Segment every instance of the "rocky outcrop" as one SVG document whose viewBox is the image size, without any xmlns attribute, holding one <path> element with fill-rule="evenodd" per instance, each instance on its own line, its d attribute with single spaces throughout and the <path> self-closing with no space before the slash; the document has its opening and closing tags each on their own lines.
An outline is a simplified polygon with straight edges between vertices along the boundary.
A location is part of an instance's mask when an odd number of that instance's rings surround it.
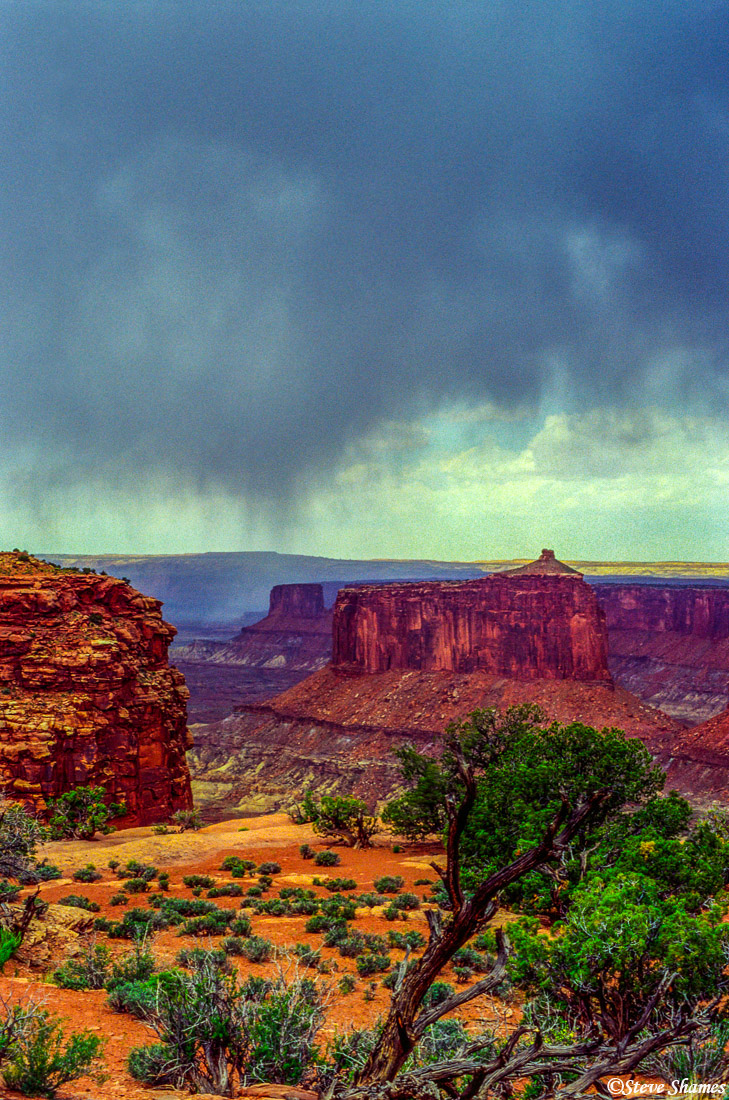
<svg viewBox="0 0 729 1100">
<path fill-rule="evenodd" d="M 729 801 L 729 708 L 709 720 L 681 733 L 673 744 L 670 758 L 666 763 L 668 786 L 700 792 L 701 803 L 721 802 L 725 807 Z"/>
<path fill-rule="evenodd" d="M 111 577 L 62 569 L 18 553 L 0 555 L 0 795 L 45 810 L 46 800 L 76 786 L 103 786 L 110 801 L 125 802 L 128 814 L 118 823 L 130 826 L 162 820 L 175 810 L 191 806 L 190 780 L 184 753 L 189 744 L 186 723 L 187 691 L 182 674 L 168 665 L 167 651 L 176 630 L 162 620 L 159 601 L 143 596 L 124 582 Z"/>
<path fill-rule="evenodd" d="M 687 724 L 703 721 L 724 709 L 729 703 L 729 588 L 714 586 L 631 584 L 595 585 L 598 598 L 606 613 L 609 642 L 609 666 L 615 680 L 647 702 Z"/>
<path fill-rule="evenodd" d="M 333 633 L 333 665 L 337 668 L 373 673 L 394 669 L 407 670 L 468 672 L 479 671 L 521 680 L 550 679 L 612 682 L 608 668 L 605 617 L 590 586 L 574 571 L 549 573 L 520 571 L 510 574 L 498 574 L 468 582 L 437 582 L 364 587 L 340 590 L 335 606 Z"/>
<path fill-rule="evenodd" d="M 321 668 L 331 658 L 332 610 L 324 606 L 322 584 L 287 584 L 274 586 L 271 591 L 268 615 L 255 624 L 244 628 L 229 643 L 201 642 L 182 647 L 178 651 L 183 660 L 268 670 L 291 669 L 308 672 Z"/>
<path fill-rule="evenodd" d="M 681 726 L 611 683 L 567 680 L 515 680 L 480 672 L 394 670 L 374 674 L 343 672 L 329 666 L 267 703 L 244 706 L 222 721 L 195 730 L 195 748 L 189 756 L 196 801 L 209 807 L 238 805 L 241 809 L 265 811 L 290 805 L 309 786 L 321 793 L 353 793 L 373 804 L 390 796 L 399 783 L 399 771 L 391 750 L 407 739 L 424 751 L 432 748 L 448 723 L 482 707 L 504 708 L 526 702 L 538 703 L 550 719 L 566 722 L 576 720 L 600 727 L 614 725 L 643 740 L 663 760 Z"/>
</svg>

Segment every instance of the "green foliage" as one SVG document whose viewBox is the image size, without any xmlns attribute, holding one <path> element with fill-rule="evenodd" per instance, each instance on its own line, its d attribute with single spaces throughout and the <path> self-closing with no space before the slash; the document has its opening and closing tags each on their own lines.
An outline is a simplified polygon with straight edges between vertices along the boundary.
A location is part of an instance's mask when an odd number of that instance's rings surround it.
<svg viewBox="0 0 729 1100">
<path fill-rule="evenodd" d="M 370 953 L 358 956 L 356 960 L 356 965 L 358 973 L 362 978 L 386 971 L 391 967 L 391 961 L 389 956 L 380 954 Z"/>
<path fill-rule="evenodd" d="M 314 849 L 308 844 L 305 843 L 299 846 L 299 853 L 302 859 L 306 860 L 313 859 L 316 853 Z"/>
<path fill-rule="evenodd" d="M 145 878 L 129 878 L 124 881 L 121 889 L 129 894 L 146 893 L 149 891 L 149 881 Z"/>
<path fill-rule="evenodd" d="M 15 953 L 22 943 L 22 936 L 1 925 L 0 924 L 0 973 L 2 973 L 5 965 Z"/>
<path fill-rule="evenodd" d="M 241 859 L 235 856 L 228 856 L 223 861 L 220 869 L 229 871 L 233 877 L 244 877 L 250 872 L 252 873 L 256 867 L 255 861 Z"/>
<path fill-rule="evenodd" d="M 387 937 L 390 946 L 402 950 L 416 950 L 425 946 L 425 939 L 419 931 L 412 930 L 404 933 L 388 931 Z"/>
<path fill-rule="evenodd" d="M 197 887 L 208 888 L 214 887 L 216 881 L 211 876 L 200 874 L 191 874 L 183 876 L 183 881 L 184 886 L 192 889 Z"/>
<path fill-rule="evenodd" d="M 280 873 L 282 869 L 280 864 L 269 861 L 267 862 L 262 862 L 257 868 L 257 874 L 264 876 L 271 876 Z"/>
<path fill-rule="evenodd" d="M 404 885 L 404 880 L 400 875 L 395 876 L 387 875 L 374 880 L 374 887 L 377 892 L 381 894 L 397 894 Z"/>
<path fill-rule="evenodd" d="M 21 887 L 10 883 L 5 879 L 0 880 L 0 903 L 15 902 L 21 891 Z"/>
<path fill-rule="evenodd" d="M 338 877 L 336 878 L 327 878 L 323 880 L 322 885 L 331 892 L 337 892 L 348 891 L 356 889 L 357 884 L 355 880 L 351 878 Z"/>
<path fill-rule="evenodd" d="M 100 989 L 105 986 L 109 976 L 109 968 L 111 961 L 111 953 L 106 946 L 88 942 L 79 957 L 70 959 L 53 972 L 53 981 L 61 988 L 76 990 Z"/>
<path fill-rule="evenodd" d="M 85 909 L 90 912 L 96 912 L 100 911 L 100 905 L 84 895 L 79 895 L 71 894 L 57 900 L 57 904 Z"/>
<path fill-rule="evenodd" d="M 49 828 L 54 839 L 76 839 L 91 840 L 97 831 L 106 834 L 114 830 L 109 824 L 110 819 L 124 815 L 126 808 L 123 804 L 112 803 L 108 806 L 104 803 L 105 793 L 103 787 L 79 787 L 65 793 L 58 798 L 49 800 L 50 817 Z"/>
<path fill-rule="evenodd" d="M 316 853 L 314 857 L 314 863 L 318 866 L 322 866 L 329 867 L 338 866 L 341 862 L 339 854 L 329 850 L 323 850 Z"/>
<path fill-rule="evenodd" d="M 156 963 L 153 953 L 147 948 L 145 939 L 137 939 L 132 950 L 114 962 L 110 974 L 105 983 L 105 988 L 110 991 L 124 985 L 135 982 L 144 982 L 151 978 L 156 969 Z"/>
<path fill-rule="evenodd" d="M 293 1085 L 299 1081 L 305 1067 L 316 1057 L 314 1039 L 322 1018 L 321 996 L 314 983 L 306 979 L 287 983 L 281 975 L 275 980 L 241 983 L 237 973 L 224 973 L 212 958 L 197 957 L 189 974 L 179 973 L 175 980 L 158 984 L 153 1001 L 137 994 L 135 1009 L 155 1030 L 161 1042 L 134 1052 L 128 1061 L 131 1074 L 148 1084 L 172 1084 L 199 1091 L 230 1095 L 238 1082 L 257 1080 Z"/>
<path fill-rule="evenodd" d="M 546 995 L 576 1027 L 601 1029 L 615 1040 L 622 1038 L 640 1019 L 646 1004 L 657 997 L 653 1020 L 667 1020 L 688 1005 L 720 996 L 727 988 L 725 969 L 729 937 L 729 926 L 721 923 L 721 908 L 696 916 L 690 914 L 681 898 L 663 898 L 657 884 L 648 878 L 618 875 L 605 882 L 597 876 L 576 891 L 565 921 L 555 927 L 555 935 L 541 935 L 535 922 L 526 917 L 511 933 L 516 952 L 510 964 L 510 978 L 529 993 Z"/>
<path fill-rule="evenodd" d="M 172 817 L 172 822 L 178 827 L 180 832 L 189 831 L 187 830 L 197 831 L 202 828 L 202 823 L 199 811 L 194 809 L 192 810 L 179 810 L 174 813 Z"/>
<path fill-rule="evenodd" d="M 239 897 L 243 895 L 243 891 L 242 887 L 234 883 L 231 883 L 220 886 L 215 886 L 208 890 L 207 898 L 215 898 L 223 896 L 228 896 Z"/>
<path fill-rule="evenodd" d="M 90 863 L 76 870 L 71 877 L 76 881 L 89 884 L 101 880 L 102 874 L 96 870 L 95 865 Z"/>
<path fill-rule="evenodd" d="M 429 988 L 423 1000 L 423 1007 L 430 1007 L 441 1004 L 449 999 L 455 992 L 454 988 L 450 983 L 444 982 L 434 982 Z"/>
<path fill-rule="evenodd" d="M 129 901 L 128 896 L 124 893 L 119 892 L 113 895 L 110 899 L 110 905 L 114 906 L 121 905 L 127 905 Z"/>
<path fill-rule="evenodd" d="M 320 836 L 330 837 L 351 847 L 365 848 L 371 846 L 371 838 L 378 829 L 378 819 L 370 813 L 365 802 L 354 797 L 324 795 L 318 803 L 310 792 L 306 793 L 303 804 L 299 809 L 299 823 L 311 821 L 315 833 Z"/>
<path fill-rule="evenodd" d="M 274 949 L 271 941 L 259 936 L 252 936 L 242 941 L 242 954 L 249 962 L 258 963 L 262 963 L 267 961 L 271 958 Z"/>
<path fill-rule="evenodd" d="M 396 751 L 404 782 L 412 788 L 401 797 L 389 803 L 382 812 L 382 822 L 394 832 L 410 840 L 421 840 L 432 834 L 442 834 L 446 824 L 445 801 L 448 779 L 438 763 L 432 757 L 421 755 L 408 745 Z"/>
<path fill-rule="evenodd" d="M 47 838 L 47 830 L 18 804 L 0 804 L 0 875 L 31 883 L 38 881 L 37 866 L 35 858 L 37 845 Z"/>
<path fill-rule="evenodd" d="M 86 1074 L 91 1070 L 103 1047 L 102 1039 L 88 1032 L 73 1033 L 67 1040 L 60 1023 L 46 1012 L 39 1012 L 25 1032 L 18 1037 L 3 1073 L 7 1085 L 25 1095 L 53 1098 L 61 1086 Z"/>
</svg>

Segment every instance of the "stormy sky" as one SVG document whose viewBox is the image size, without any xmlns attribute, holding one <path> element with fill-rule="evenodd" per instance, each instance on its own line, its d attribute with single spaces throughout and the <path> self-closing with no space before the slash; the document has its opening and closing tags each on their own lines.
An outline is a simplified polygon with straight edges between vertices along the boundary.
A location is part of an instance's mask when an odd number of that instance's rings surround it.
<svg viewBox="0 0 729 1100">
<path fill-rule="evenodd" d="M 0 507 L 4 546 L 77 553 L 269 549 L 340 556 L 479 558 L 525 556 L 553 543 L 564 557 L 727 560 L 729 521 L 729 3 L 712 0 L 454 0 L 0 0 L 2 355 Z"/>
</svg>

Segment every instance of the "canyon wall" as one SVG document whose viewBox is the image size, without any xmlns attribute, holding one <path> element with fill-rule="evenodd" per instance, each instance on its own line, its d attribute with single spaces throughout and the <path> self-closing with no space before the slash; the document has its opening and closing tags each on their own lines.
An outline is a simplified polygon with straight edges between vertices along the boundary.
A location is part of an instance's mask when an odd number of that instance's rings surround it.
<svg viewBox="0 0 729 1100">
<path fill-rule="evenodd" d="M 332 661 L 335 668 L 371 673 L 394 669 L 445 670 L 466 673 L 477 670 L 521 680 L 564 679 L 611 682 L 607 661 L 607 637 L 604 614 L 591 587 L 577 575 L 496 574 L 476 581 L 366 586 L 340 591 L 335 605 Z"/>
<path fill-rule="evenodd" d="M 143 596 L 125 582 L 108 576 L 65 570 L 18 553 L 0 553 L 0 795 L 45 810 L 46 800 L 77 786 L 103 786 L 110 801 L 125 802 L 128 811 L 119 824 L 129 826 L 161 821 L 177 810 L 191 807 L 190 778 L 184 754 L 189 742 L 186 724 L 187 691 L 182 674 L 168 665 L 167 652 L 176 630 L 162 620 L 159 601 Z"/>
<path fill-rule="evenodd" d="M 594 586 L 597 596 L 606 613 L 609 642 L 609 666 L 615 680 L 647 702 L 689 725 L 703 721 L 723 710 L 729 703 L 729 587 L 674 585 L 676 586 L 606 584 Z"/>
</svg>

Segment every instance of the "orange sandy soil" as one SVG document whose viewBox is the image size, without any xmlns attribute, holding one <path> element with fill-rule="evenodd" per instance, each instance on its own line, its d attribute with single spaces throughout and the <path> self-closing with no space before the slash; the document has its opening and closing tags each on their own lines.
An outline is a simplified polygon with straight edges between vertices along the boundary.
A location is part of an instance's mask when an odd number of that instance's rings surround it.
<svg viewBox="0 0 729 1100">
<path fill-rule="evenodd" d="M 194 833 L 155 836 L 148 827 L 125 830 L 91 842 L 52 842 L 41 852 L 68 876 L 41 886 L 42 897 L 51 903 L 72 893 L 86 896 L 102 907 L 97 915 L 119 920 L 128 908 L 147 905 L 146 894 L 132 896 L 127 907 L 109 905 L 110 898 L 120 890 L 120 882 L 107 866 L 109 859 L 117 859 L 122 866 L 132 857 L 170 872 L 170 896 L 193 896 L 181 879 L 188 873 L 204 873 L 215 877 L 219 883 L 237 881 L 244 890 L 257 879 L 234 879 L 219 867 L 227 854 L 257 861 L 276 861 L 282 868 L 266 898 L 275 897 L 283 886 L 312 887 L 312 877 L 351 877 L 357 881 L 357 893 L 373 891 L 374 879 L 384 874 L 399 874 L 405 881 L 404 889 L 422 896 L 430 888 L 414 885 L 416 879 L 437 879 L 429 863 L 441 850 L 438 845 L 402 844 L 402 851 L 394 854 L 392 837 L 376 837 L 374 848 L 360 852 L 338 846 L 341 862 L 337 868 L 320 868 L 299 855 L 299 845 L 305 842 L 320 850 L 329 846 L 306 826 L 293 826 L 285 813 L 218 823 Z M 58 1100 L 151 1100 L 178 1096 L 173 1090 L 142 1088 L 126 1071 L 126 1057 L 133 1047 L 158 1041 L 147 1025 L 107 1007 L 105 991 L 74 992 L 50 985 L 50 972 L 65 959 L 59 956 L 46 974 L 10 960 L 0 978 L 0 994 L 17 998 L 35 997 L 50 1011 L 66 1018 L 68 1031 L 88 1028 L 105 1037 L 104 1068 L 107 1078 L 101 1085 L 86 1077 L 61 1088 Z M 253 932 L 272 941 L 278 948 L 301 942 L 320 949 L 332 969 L 318 978 L 333 989 L 321 1040 L 323 1044 L 335 1031 L 372 1025 L 389 1004 L 390 993 L 381 987 L 379 974 L 372 1001 L 363 998 L 372 979 L 357 976 L 355 960 L 340 957 L 336 949 L 323 947 L 323 936 L 305 933 L 306 916 L 276 917 L 252 915 Z M 175 955 L 184 946 L 218 947 L 222 937 L 178 937 L 176 928 L 157 933 L 151 946 L 160 967 L 173 966 Z M 427 939 L 427 927 L 423 911 L 409 912 L 407 922 L 385 920 L 380 909 L 360 910 L 354 928 L 387 936 L 389 930 L 419 929 Z M 511 1021 L 518 1009 L 488 998 L 471 1007 L 466 1018 L 493 1026 L 503 1019 Z M 72 881 L 71 872 L 90 862 L 103 872 L 103 881 L 89 884 Z M 253 964 L 235 957 L 231 960 L 243 975 L 275 973 L 275 964 Z M 98 933 L 97 942 L 107 944 L 115 955 L 129 952 L 129 941 L 110 940 Z M 342 995 L 336 985 L 345 973 L 354 973 L 357 983 L 353 993 Z M 242 898 L 222 897 L 213 900 L 222 908 L 239 909 Z M 394 964 L 403 958 L 403 952 L 393 949 L 388 952 Z M 0 1100 L 17 1095 L 0 1088 Z M 455 984 L 453 974 L 445 970 L 442 978 Z M 326 889 L 313 887 L 321 896 L 331 896 Z M 302 975 L 316 977 L 316 971 L 302 970 Z M 249 1095 L 275 1095 L 256 1090 Z"/>
</svg>

